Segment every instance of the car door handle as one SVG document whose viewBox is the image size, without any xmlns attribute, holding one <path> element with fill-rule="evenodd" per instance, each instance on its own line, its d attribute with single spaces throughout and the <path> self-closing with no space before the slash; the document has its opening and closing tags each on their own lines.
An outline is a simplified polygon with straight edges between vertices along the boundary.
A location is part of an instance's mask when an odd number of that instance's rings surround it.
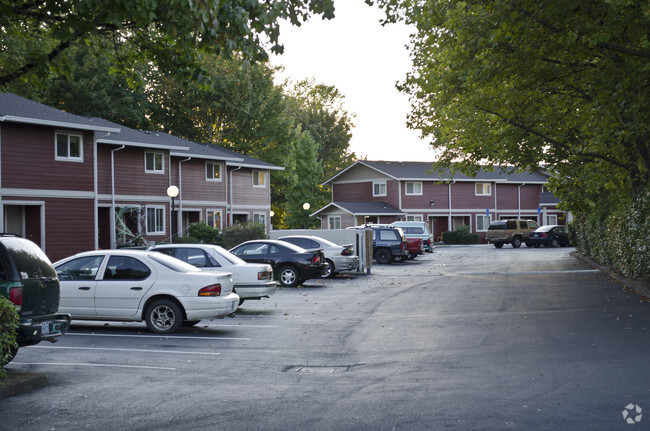
<svg viewBox="0 0 650 431">
<path fill-rule="evenodd" d="M 91 289 L 91 287 L 85 286 L 84 287 L 80 287 L 77 289 L 82 290 L 86 291 Z"/>
<path fill-rule="evenodd" d="M 142 290 L 142 287 L 131 287 L 130 290 L 134 290 L 139 291 L 137 290 Z"/>
</svg>

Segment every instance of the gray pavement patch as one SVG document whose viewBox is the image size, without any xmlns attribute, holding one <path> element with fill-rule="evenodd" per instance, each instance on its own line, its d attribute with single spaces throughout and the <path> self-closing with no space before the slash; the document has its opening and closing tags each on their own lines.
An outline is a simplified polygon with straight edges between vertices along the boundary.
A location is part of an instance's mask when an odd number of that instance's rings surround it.
<svg viewBox="0 0 650 431">
<path fill-rule="evenodd" d="M 21 373 L 8 369 L 7 371 L 8 375 L 6 379 L 0 379 L 0 399 L 4 399 L 39 387 L 43 387 L 47 385 L 47 379 L 44 374 L 36 373 Z"/>
</svg>

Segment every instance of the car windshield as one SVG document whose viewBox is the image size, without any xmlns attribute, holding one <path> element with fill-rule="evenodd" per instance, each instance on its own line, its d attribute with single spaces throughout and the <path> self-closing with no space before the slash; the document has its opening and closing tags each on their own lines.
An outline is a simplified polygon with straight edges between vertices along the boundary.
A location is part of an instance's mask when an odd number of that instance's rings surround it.
<svg viewBox="0 0 650 431">
<path fill-rule="evenodd" d="M 201 272 L 201 270 L 196 267 L 192 265 L 170 256 L 163 253 L 153 252 L 147 255 L 154 261 L 176 272 L 186 273 L 195 272 Z"/>
<path fill-rule="evenodd" d="M 3 240 L 3 243 L 6 248 L 8 253 L 12 256 L 21 279 L 40 278 L 51 278 L 58 277 L 49 260 L 45 254 L 35 243 L 18 238 L 8 238 Z"/>
<path fill-rule="evenodd" d="M 550 225 L 548 226 L 543 226 L 536 229 L 536 232 L 547 232 L 553 229 L 556 226 Z"/>
</svg>

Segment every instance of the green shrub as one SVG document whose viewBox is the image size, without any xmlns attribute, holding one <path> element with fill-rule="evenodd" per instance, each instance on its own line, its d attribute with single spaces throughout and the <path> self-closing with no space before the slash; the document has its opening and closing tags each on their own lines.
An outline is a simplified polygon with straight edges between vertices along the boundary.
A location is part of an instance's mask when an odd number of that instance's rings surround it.
<svg viewBox="0 0 650 431">
<path fill-rule="evenodd" d="M 458 227 L 455 231 L 448 231 L 443 233 L 443 240 L 444 244 L 479 244 L 480 238 L 478 234 L 470 232 L 469 226 L 463 225 Z"/>
<path fill-rule="evenodd" d="M 622 202 L 615 205 L 601 205 L 598 211 L 587 214 L 577 215 L 576 220 L 571 226 L 572 240 L 581 254 L 588 256 L 601 263 L 619 272 L 626 277 L 650 280 L 650 216 L 650 190 L 646 190 L 637 197 L 632 203 Z"/>
<path fill-rule="evenodd" d="M 10 301 L 3 297 L 0 297 L 0 378 L 6 378 L 7 374 L 4 366 L 9 362 L 9 358 L 11 347 L 17 347 L 16 342 L 16 332 L 18 325 L 18 315 L 14 306 Z"/>
<path fill-rule="evenodd" d="M 221 235 L 221 244 L 225 249 L 229 249 L 246 241 L 258 239 L 266 239 L 266 230 L 264 225 L 256 223 L 249 223 L 247 224 L 236 224 L 223 229 Z"/>
<path fill-rule="evenodd" d="M 188 236 L 197 240 L 194 242 L 199 242 L 207 244 L 219 244 L 221 237 L 219 230 L 212 227 L 208 225 L 204 222 L 197 222 L 189 225 L 188 230 Z M 191 242 L 188 240 L 184 240 L 182 241 L 176 241 L 179 242 Z"/>
</svg>

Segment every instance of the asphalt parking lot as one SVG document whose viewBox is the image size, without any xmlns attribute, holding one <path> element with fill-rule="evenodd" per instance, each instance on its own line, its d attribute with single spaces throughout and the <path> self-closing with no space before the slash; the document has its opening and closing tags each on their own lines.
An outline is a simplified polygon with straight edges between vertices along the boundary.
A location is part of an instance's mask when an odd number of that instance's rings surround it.
<svg viewBox="0 0 650 431">
<path fill-rule="evenodd" d="M 650 429 L 650 421 L 636 410 L 650 407 L 650 387 L 646 376 L 649 353 L 650 304 L 586 263 L 570 255 L 572 248 L 511 249 L 484 245 L 442 247 L 411 262 L 373 267 L 371 274 L 347 275 L 331 280 L 312 280 L 302 287 L 279 289 L 272 298 L 244 303 L 234 318 L 204 322 L 165 337 L 147 333 L 145 323 L 74 322 L 70 332 L 55 344 L 44 343 L 20 350 L 9 371 L 45 374 L 49 384 L 0 401 L 0 430 L 176 430 L 260 430 L 313 429 L 376 430 L 630 429 L 629 418 L 637 429 Z"/>
</svg>

